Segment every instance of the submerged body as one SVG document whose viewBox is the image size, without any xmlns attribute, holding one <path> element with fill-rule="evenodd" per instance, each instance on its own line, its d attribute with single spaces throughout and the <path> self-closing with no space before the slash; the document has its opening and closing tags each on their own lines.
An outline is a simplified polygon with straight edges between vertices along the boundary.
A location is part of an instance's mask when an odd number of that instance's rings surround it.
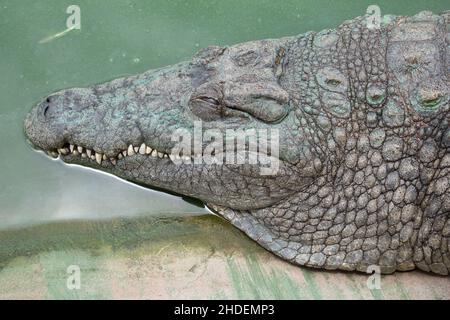
<svg viewBox="0 0 450 320">
<path fill-rule="evenodd" d="M 447 276 L 450 270 L 450 160 L 449 65 L 450 61 L 448 25 L 450 18 L 449 12 L 439 15 L 423 12 L 413 17 L 385 16 L 379 28 L 368 28 L 366 16 L 342 23 L 337 29 L 272 40 L 255 41 L 228 47 L 209 47 L 198 52 L 191 61 L 90 87 L 64 90 L 51 95 L 31 111 L 25 121 L 25 131 L 34 145 L 61 157 L 64 161 L 97 168 L 134 182 L 161 188 L 199 199 L 267 249 L 290 262 L 317 268 L 366 271 L 370 265 L 379 265 L 383 273 L 417 268 Z M 274 175 L 261 175 L 258 164 L 238 164 L 174 163 L 169 156 L 175 144 L 173 133 L 181 128 L 193 134 L 196 121 L 202 121 L 202 130 L 213 129 L 224 134 L 227 129 L 277 130 L 279 134 L 278 169 Z M 188 157 L 202 156 L 202 150 L 192 150 Z"/>
</svg>

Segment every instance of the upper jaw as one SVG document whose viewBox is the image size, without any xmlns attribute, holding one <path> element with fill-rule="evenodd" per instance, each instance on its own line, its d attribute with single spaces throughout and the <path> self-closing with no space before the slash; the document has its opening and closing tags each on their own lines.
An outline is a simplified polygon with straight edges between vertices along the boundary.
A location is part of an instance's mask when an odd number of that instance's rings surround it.
<svg viewBox="0 0 450 320">
<path fill-rule="evenodd" d="M 141 134 L 126 136 L 126 140 L 121 137 L 119 141 L 115 133 L 120 126 L 126 126 L 131 124 L 124 122 L 116 126 L 101 127 L 92 125 L 94 120 L 90 118 L 86 121 L 72 124 L 62 115 L 54 119 L 54 122 L 49 123 L 41 116 L 42 103 L 38 103 L 27 115 L 24 122 L 24 128 L 27 139 L 33 148 L 44 151 L 51 157 L 55 158 L 60 157 L 63 161 L 71 163 L 83 160 L 83 164 L 101 165 L 107 162 L 113 165 L 125 158 L 135 155 L 141 155 L 157 159 L 169 159 L 169 150 L 160 146 L 162 143 L 152 139 L 148 139 Z"/>
<path fill-rule="evenodd" d="M 137 145 L 130 144 L 127 148 L 119 152 L 114 156 L 111 157 L 104 153 L 95 151 L 95 150 L 78 145 L 66 143 L 60 148 L 58 148 L 47 151 L 50 156 L 55 157 L 60 156 L 64 161 L 71 162 L 75 162 L 78 160 L 82 159 L 86 161 L 100 165 L 105 162 L 107 162 L 114 166 L 116 165 L 118 161 L 124 160 L 126 157 L 130 157 L 136 155 L 140 155 L 155 159 L 168 159 L 173 157 L 172 155 L 149 146 L 144 143 Z"/>
</svg>

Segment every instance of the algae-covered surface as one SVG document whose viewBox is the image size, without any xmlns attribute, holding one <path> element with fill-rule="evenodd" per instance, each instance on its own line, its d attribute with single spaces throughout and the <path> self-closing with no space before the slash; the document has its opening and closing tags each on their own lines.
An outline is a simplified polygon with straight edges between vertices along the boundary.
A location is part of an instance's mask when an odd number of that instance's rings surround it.
<svg viewBox="0 0 450 320">
<path fill-rule="evenodd" d="M 138 73 L 188 59 L 200 48 L 210 45 L 229 45 L 254 39 L 275 38 L 334 27 L 345 20 L 364 14 L 368 5 L 377 4 L 383 14 L 411 15 L 423 10 L 438 12 L 449 9 L 448 0 L 361 0 L 357 1 L 299 0 L 139 0 L 78 1 L 66 0 L 0 0 L 0 298 L 50 298 L 58 299 L 81 298 L 265 298 L 323 299 L 327 298 L 402 299 L 426 298 L 433 299 L 450 299 L 450 284 L 448 279 L 417 272 L 399 273 L 381 278 L 381 289 L 369 290 L 366 284 L 368 277 L 363 274 L 317 271 L 292 265 L 277 258 L 254 243 L 221 219 L 213 216 L 193 216 L 207 212 L 175 196 L 134 186 L 109 176 L 50 160 L 42 154 L 32 151 L 23 134 L 23 120 L 27 111 L 44 96 L 63 88 L 91 85 L 125 75 Z M 67 8 L 74 4 L 79 6 L 81 15 L 81 29 L 66 32 Z M 68 290 L 67 283 L 69 266 L 79 266 L 81 285 L 79 290 Z"/>
<path fill-rule="evenodd" d="M 75 221 L 38 226 L 17 230 L 0 232 L 0 299 L 13 298 L 50 299 L 115 299 L 119 298 L 156 299 L 361 299 L 450 299 L 450 283 L 448 279 L 419 272 L 397 273 L 381 277 L 380 289 L 370 289 L 367 285 L 368 275 L 354 273 L 319 271 L 293 265 L 279 259 L 256 244 L 220 218 L 209 215 L 183 218 L 162 218 L 116 219 L 108 221 Z M 79 266 L 80 287 L 73 289 L 67 286 L 69 266 Z"/>
</svg>

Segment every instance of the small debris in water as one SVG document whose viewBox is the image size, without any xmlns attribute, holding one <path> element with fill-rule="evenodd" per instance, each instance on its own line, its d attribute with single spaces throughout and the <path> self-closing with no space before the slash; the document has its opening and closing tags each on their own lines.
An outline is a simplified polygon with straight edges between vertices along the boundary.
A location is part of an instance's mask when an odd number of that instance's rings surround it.
<svg viewBox="0 0 450 320">
<path fill-rule="evenodd" d="M 54 40 L 55 39 L 59 38 L 65 35 L 69 32 L 75 29 L 75 27 L 71 27 L 63 31 L 47 37 L 39 41 L 40 44 L 47 43 Z"/>
</svg>

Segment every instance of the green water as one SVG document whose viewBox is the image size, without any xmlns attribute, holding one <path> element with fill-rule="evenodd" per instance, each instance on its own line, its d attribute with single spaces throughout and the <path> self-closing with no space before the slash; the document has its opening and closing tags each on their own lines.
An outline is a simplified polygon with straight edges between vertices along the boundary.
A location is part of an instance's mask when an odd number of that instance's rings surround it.
<svg viewBox="0 0 450 320">
<path fill-rule="evenodd" d="M 382 13 L 411 15 L 423 10 L 438 12 L 449 9 L 448 0 L 430 1 L 388 0 L 384 1 L 254 0 L 193 0 L 109 1 L 24 0 L 18 1 L 0 0 L 0 267 L 5 266 L 2 279 L 15 288 L 15 275 L 25 269 L 34 278 L 32 269 L 27 269 L 31 262 L 36 263 L 46 277 L 51 275 L 50 270 L 77 256 L 66 252 L 79 249 L 81 257 L 105 246 L 128 252 L 128 248 L 139 247 L 141 241 L 153 243 L 161 236 L 161 248 L 166 248 L 181 234 L 184 248 L 208 242 L 220 233 L 216 249 L 232 246 L 234 252 L 259 252 L 257 246 L 242 236 L 236 246 L 236 231 L 226 224 L 197 218 L 184 222 L 177 220 L 154 222 L 164 215 L 189 216 L 207 212 L 178 197 L 134 186 L 108 175 L 50 160 L 42 154 L 32 150 L 25 141 L 22 129 L 22 121 L 27 111 L 45 95 L 63 88 L 88 85 L 170 64 L 187 59 L 200 48 L 209 45 L 227 45 L 249 40 L 280 37 L 333 27 L 345 20 L 364 13 L 369 4 L 379 4 Z M 322 297 L 312 272 L 302 270 L 307 288 L 300 294 L 297 284 L 291 283 L 284 272 L 266 273 L 255 259 L 250 259 L 245 268 L 235 264 L 232 253 L 223 263 L 228 269 L 237 297 L 283 297 Z M 44 43 L 40 41 L 66 30 L 67 8 L 71 3 L 81 7 L 81 30 L 73 30 L 60 37 Z M 56 297 L 62 292 L 50 289 L 61 285 L 60 279 L 55 276 L 48 288 L 47 296 Z M 18 262 L 12 267 L 7 267 L 10 260 L 16 257 L 32 257 L 22 263 Z M 28 228 L 29 224 L 43 224 L 52 221 L 48 226 Z M 115 217 L 131 219 L 117 225 Z M 106 223 L 88 222 L 97 219 L 107 219 Z M 212 227 L 193 228 L 193 223 Z M 95 255 L 87 261 L 94 267 Z M 157 230 L 161 224 L 166 226 L 162 233 Z M 151 217 L 151 223 L 140 222 Z M 82 221 L 70 223 L 71 218 Z M 255 291 L 255 286 L 266 289 Z M 227 296 L 218 291 L 217 296 Z"/>
</svg>

